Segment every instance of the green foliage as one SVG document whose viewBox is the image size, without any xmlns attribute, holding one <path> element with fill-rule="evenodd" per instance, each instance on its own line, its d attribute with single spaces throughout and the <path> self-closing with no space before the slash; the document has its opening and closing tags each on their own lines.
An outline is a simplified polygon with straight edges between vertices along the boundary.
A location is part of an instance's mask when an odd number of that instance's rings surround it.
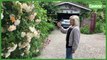
<svg viewBox="0 0 107 60">
<path fill-rule="evenodd" d="M 54 19 L 56 18 L 56 10 L 58 9 L 56 5 L 55 7 L 56 2 L 39 2 L 39 5 L 44 9 L 47 11 L 47 16 L 48 16 Z"/>
<path fill-rule="evenodd" d="M 87 25 L 84 26 L 80 28 L 81 33 L 85 34 L 89 34 L 90 33 L 89 28 L 89 26 Z"/>
<path fill-rule="evenodd" d="M 105 25 L 106 27 L 105 23 L 103 23 L 100 21 L 96 22 L 96 24 L 95 29 L 93 33 L 102 33 L 102 31 L 105 35 L 106 31 L 106 29 Z M 81 33 L 87 34 L 91 34 L 90 31 L 89 27 L 90 26 L 86 25 L 82 27 L 81 26 L 80 32 L 81 30 Z"/>
<path fill-rule="evenodd" d="M 106 34 L 106 24 L 103 24 L 102 29 L 104 34 Z"/>
<path fill-rule="evenodd" d="M 16 3 L 16 1 L 12 2 L 13 1 L 9 1 L 5 2 L 2 2 L 2 13 L 4 17 L 2 18 L 1 23 L 2 21 L 1 27 L 2 25 L 2 46 L 1 44 L 2 48 L 2 58 L 31 58 L 34 56 L 36 57 L 39 53 L 40 55 L 40 51 L 43 46 L 44 39 L 47 37 L 50 32 L 54 29 L 54 25 L 53 22 L 49 21 L 51 22 L 48 22 L 47 11 L 40 6 L 38 2 L 34 1 L 36 2 L 30 2 L 32 1 L 27 2 L 21 1 L 22 2 L 17 1 Z M 24 44 L 25 41 L 27 45 L 28 42 L 29 45 L 25 46 L 27 47 L 21 48 L 20 49 L 19 43 Z M 13 25 L 17 28 L 12 31 L 9 31 L 9 27 L 12 25 Z M 8 53 L 9 49 L 9 48 L 13 48 L 16 44 L 18 46 L 14 49 L 15 50 Z M 16 26 L 14 20 L 16 21 L 17 20 L 21 21 L 19 22 L 21 23 Z M 35 30 L 36 33 L 32 32 L 30 29 L 30 27 L 34 27 L 33 30 Z M 24 33 L 25 31 L 26 35 L 27 36 L 23 37 L 21 36 L 23 31 Z M 23 6 L 23 10 L 21 6 L 24 2 L 25 3 L 24 7 L 25 5 L 26 9 L 25 10 Z M 31 39 L 31 36 L 36 36 L 30 33 L 38 34 L 36 37 L 32 37 Z M 29 37 L 30 37 L 31 42 L 29 42 L 27 41 Z M 27 4 L 30 8 L 31 7 L 30 9 L 27 9 L 29 7 L 26 7 Z M 30 10 L 33 6 L 34 8 L 30 11 Z M 10 16 L 12 16 L 10 15 L 15 16 L 11 18 Z M 7 55 L 9 54 L 9 56 L 7 57 L 5 56 Z M 30 34 L 31 35 L 27 35 L 29 32 Z M 35 17 L 34 14 L 37 14 Z M 30 16 L 33 18 L 28 17 Z M 12 27 L 11 29 L 13 29 Z M 27 53 L 26 51 L 27 49 Z M 28 49 L 29 48 L 31 49 Z"/>
<path fill-rule="evenodd" d="M 97 21 L 99 22 L 96 22 L 95 33 L 99 33 L 104 32 L 105 34 L 105 23 L 100 22 L 102 21 Z"/>
</svg>

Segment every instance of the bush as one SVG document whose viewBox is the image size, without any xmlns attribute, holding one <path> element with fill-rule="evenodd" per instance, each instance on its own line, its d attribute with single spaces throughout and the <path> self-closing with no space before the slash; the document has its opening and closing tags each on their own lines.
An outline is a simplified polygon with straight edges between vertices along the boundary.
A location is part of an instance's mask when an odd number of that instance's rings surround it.
<svg viewBox="0 0 107 60">
<path fill-rule="evenodd" d="M 42 8 L 41 7 L 38 3 L 39 2 L 33 2 L 29 1 L 23 2 L 25 1 L 3 1 L 2 4 L 2 11 L 1 15 L 2 15 L 1 21 L 2 25 L 1 23 L 2 29 L 2 46 L 1 44 L 2 48 L 2 58 L 19 58 L 17 59 L 22 58 L 33 58 L 31 57 L 36 56 L 40 53 L 40 49 L 42 48 L 44 40 L 48 35 L 50 31 L 51 32 L 54 28 L 54 25 L 52 23 L 48 23 L 47 21 L 48 19 L 47 15 L 46 10 L 45 10 Z"/>
<path fill-rule="evenodd" d="M 100 21 L 98 21 L 97 23 L 96 21 L 95 33 L 98 33 L 105 32 L 105 24 Z"/>
<path fill-rule="evenodd" d="M 105 35 L 106 31 L 106 27 L 104 26 L 106 26 L 105 22 L 100 21 L 96 21 L 96 24 L 95 29 L 93 33 L 102 33 L 102 31 Z M 87 34 L 91 34 L 90 31 L 89 26 L 87 25 L 82 27 L 81 27 L 80 31 L 81 29 L 81 33 Z"/>
<path fill-rule="evenodd" d="M 90 33 L 89 28 L 89 26 L 87 25 L 84 26 L 80 28 L 81 33 L 88 34 Z"/>
<path fill-rule="evenodd" d="M 103 28 L 102 28 L 105 35 L 106 33 L 106 24 L 104 24 Z"/>
</svg>

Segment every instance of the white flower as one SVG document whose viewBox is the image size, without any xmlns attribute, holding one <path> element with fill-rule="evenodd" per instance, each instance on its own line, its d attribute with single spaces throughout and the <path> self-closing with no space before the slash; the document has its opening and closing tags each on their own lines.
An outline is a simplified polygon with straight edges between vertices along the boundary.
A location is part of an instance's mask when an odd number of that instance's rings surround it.
<svg viewBox="0 0 107 60">
<path fill-rule="evenodd" d="M 17 48 L 17 44 L 14 44 L 14 42 L 12 47 L 8 47 L 8 52 L 12 52 Z"/>
<path fill-rule="evenodd" d="M 38 30 L 34 32 L 34 37 L 39 38 L 40 36 L 40 31 Z"/>
<path fill-rule="evenodd" d="M 9 26 L 8 31 L 12 31 L 16 30 L 16 26 L 14 25 L 10 25 L 10 28 Z"/>
<path fill-rule="evenodd" d="M 29 6 L 25 3 L 24 3 L 20 6 L 24 9 L 25 9 Z"/>
<path fill-rule="evenodd" d="M 3 13 L 1 13 L 1 19 L 5 18 L 4 17 Z"/>
<path fill-rule="evenodd" d="M 34 13 L 29 16 L 29 20 L 31 20 L 31 21 L 35 19 L 35 16 L 38 14 L 36 12 Z"/>
<path fill-rule="evenodd" d="M 40 38 L 40 35 L 35 36 L 38 38 Z"/>
<path fill-rule="evenodd" d="M 30 6 L 31 10 L 34 9 L 35 5 L 34 7 L 34 4 L 31 4 Z"/>
<path fill-rule="evenodd" d="M 26 9 L 26 12 L 29 12 L 33 10 L 35 6 L 33 5 L 35 4 L 33 4 L 29 5 Z"/>
<path fill-rule="evenodd" d="M 20 50 L 22 47 L 21 46 L 21 42 L 18 44 Z"/>
<path fill-rule="evenodd" d="M 29 32 L 25 35 L 29 38 L 30 36 L 32 39 L 33 35 L 33 34 Z"/>
<path fill-rule="evenodd" d="M 33 36 L 33 33 L 28 32 L 26 35 L 27 36 L 27 40 L 26 41 L 30 43 Z"/>
<path fill-rule="evenodd" d="M 20 24 L 20 20 L 17 19 L 14 23 L 15 27 L 16 26 Z"/>
<path fill-rule="evenodd" d="M 26 55 L 27 53 L 27 56 L 30 52 L 31 51 L 25 50 L 24 51 Z"/>
<path fill-rule="evenodd" d="M 29 43 L 28 45 L 25 49 L 28 51 L 29 51 L 31 46 L 30 45 Z"/>
<path fill-rule="evenodd" d="M 10 56 L 11 53 L 9 52 L 5 53 L 4 54 L 5 59 L 6 58 Z"/>
<path fill-rule="evenodd" d="M 27 36 L 27 42 L 29 42 L 30 44 L 32 37 L 28 36 Z"/>
<path fill-rule="evenodd" d="M 34 5 L 28 6 L 25 2 L 24 4 L 23 2 L 22 7 L 22 8 L 27 12 L 33 11 L 32 10 L 34 7 Z"/>
<path fill-rule="evenodd" d="M 18 1 L 14 2 L 17 4 L 22 4 Z"/>
<path fill-rule="evenodd" d="M 30 31 L 33 32 L 36 30 L 34 27 L 29 27 Z"/>
<path fill-rule="evenodd" d="M 36 52 L 39 52 L 39 49 L 36 49 Z"/>
<path fill-rule="evenodd" d="M 26 33 L 25 32 L 21 32 L 21 37 L 25 37 L 26 35 Z"/>
<path fill-rule="evenodd" d="M 39 34 L 35 37 L 40 38 L 40 33 L 37 33 Z"/>
<path fill-rule="evenodd" d="M 26 9 L 26 12 L 28 12 L 32 11 L 31 7 L 29 5 Z"/>
<path fill-rule="evenodd" d="M 39 32 L 35 30 L 34 33 L 34 37 L 37 37 L 38 33 Z"/>
<path fill-rule="evenodd" d="M 21 12 L 22 14 L 22 2 L 21 4 L 18 0 L 17 2 L 16 0 L 15 5 L 18 6 L 20 14 Z"/>
<path fill-rule="evenodd" d="M 38 14 L 35 12 L 34 15 L 35 16 Z"/>
<path fill-rule="evenodd" d="M 18 47 L 19 45 L 19 49 L 25 48 L 25 47 L 29 45 L 29 42 L 22 42 L 24 43 L 19 43 Z"/>
<path fill-rule="evenodd" d="M 35 15 L 30 15 L 29 18 L 29 20 L 33 21 L 35 17 Z"/>
<path fill-rule="evenodd" d="M 38 25 L 41 21 L 42 20 L 36 19 L 36 23 L 38 23 Z"/>
<path fill-rule="evenodd" d="M 24 56 L 24 53 L 21 53 L 21 56 Z"/>
</svg>

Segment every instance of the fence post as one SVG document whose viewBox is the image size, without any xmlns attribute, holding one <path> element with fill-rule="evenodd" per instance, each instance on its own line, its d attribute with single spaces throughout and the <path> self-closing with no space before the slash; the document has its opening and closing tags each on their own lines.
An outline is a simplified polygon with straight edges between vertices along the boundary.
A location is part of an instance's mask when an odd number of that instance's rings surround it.
<svg viewBox="0 0 107 60">
<path fill-rule="evenodd" d="M 96 21 L 96 13 L 94 12 L 92 12 L 91 17 L 90 29 L 90 33 L 93 33 L 95 29 Z"/>
</svg>

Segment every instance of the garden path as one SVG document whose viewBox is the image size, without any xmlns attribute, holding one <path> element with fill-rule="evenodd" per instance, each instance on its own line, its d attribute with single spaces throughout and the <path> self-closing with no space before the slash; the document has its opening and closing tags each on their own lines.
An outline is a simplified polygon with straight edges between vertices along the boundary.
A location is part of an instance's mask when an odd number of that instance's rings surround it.
<svg viewBox="0 0 107 60">
<path fill-rule="evenodd" d="M 81 34 L 80 43 L 78 48 L 74 55 L 73 54 L 74 59 L 77 58 L 75 59 L 86 58 L 104 58 L 105 60 L 105 42 L 106 44 L 105 35 L 103 33 L 100 33 L 96 34 L 90 34 L 92 35 Z M 50 43 L 45 47 L 41 53 L 41 55 L 36 58 L 44 58 L 42 59 L 47 58 L 45 59 L 50 58 L 65 58 L 65 42 L 66 34 L 62 34 L 58 29 L 56 29 L 49 35 L 48 39 L 50 40 Z"/>
</svg>

